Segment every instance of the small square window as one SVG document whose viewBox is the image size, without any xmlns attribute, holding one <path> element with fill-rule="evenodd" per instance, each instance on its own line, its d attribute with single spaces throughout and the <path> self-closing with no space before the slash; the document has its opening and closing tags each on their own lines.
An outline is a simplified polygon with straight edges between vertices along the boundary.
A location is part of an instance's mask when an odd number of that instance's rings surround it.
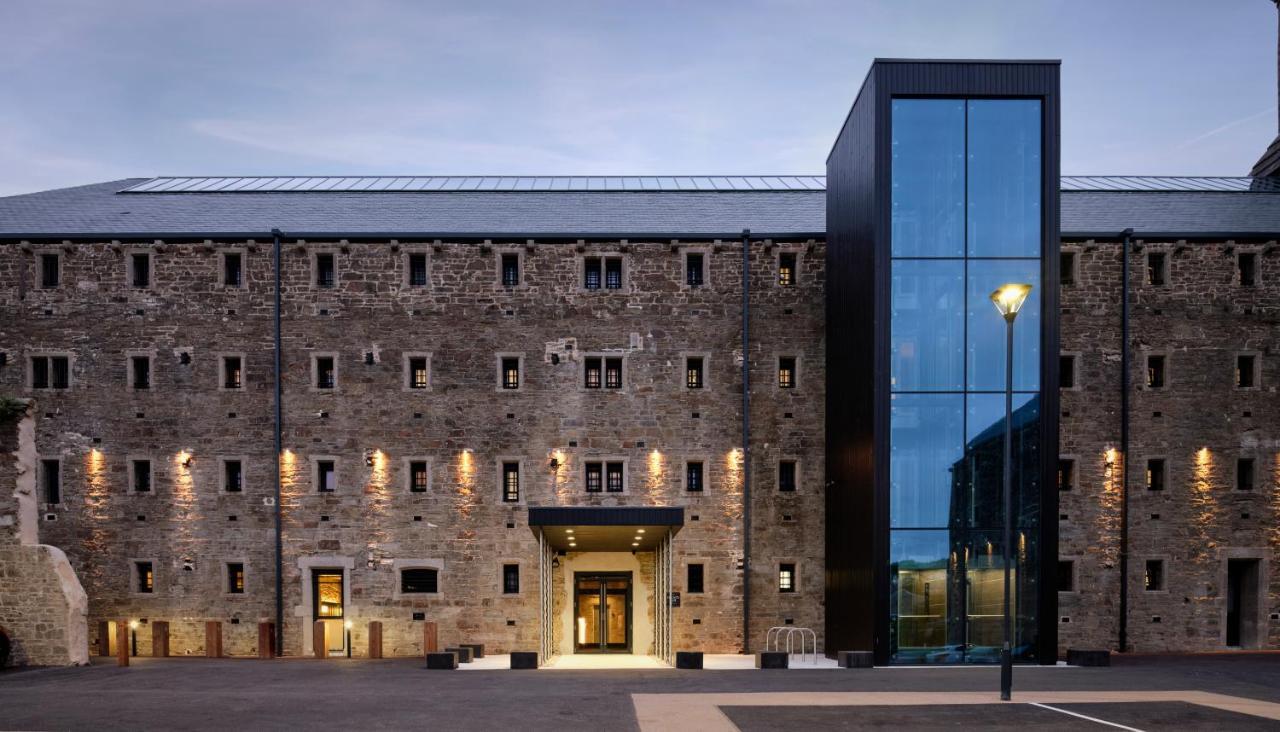
<svg viewBox="0 0 1280 732">
<path fill-rule="evenodd" d="M 704 385 L 704 361 L 703 357 L 686 357 L 686 386 L 690 389 L 702 389 Z"/>
<path fill-rule="evenodd" d="M 41 288 L 46 289 L 51 289 L 59 287 L 60 283 L 60 256 L 55 253 L 45 253 L 40 255 L 41 271 Z"/>
<path fill-rule="evenodd" d="M 151 257 L 149 253 L 132 253 L 130 256 L 130 286 L 141 289 L 149 288 L 151 284 Z"/>
<path fill-rule="evenodd" d="M 780 357 L 778 363 L 778 388 L 789 389 L 795 388 L 797 379 L 797 360 L 793 357 Z"/>
<path fill-rule="evenodd" d="M 231 594 L 244 594 L 245 590 L 245 571 L 244 564 L 239 562 L 226 563 L 227 575 L 227 592 Z"/>
<path fill-rule="evenodd" d="M 1256 355 L 1238 355 L 1236 361 L 1235 379 L 1237 388 L 1244 389 L 1250 389 L 1256 387 L 1257 361 Z"/>
<path fill-rule="evenodd" d="M 316 463 L 316 486 L 318 492 L 331 493 L 335 492 L 337 487 L 336 474 L 336 464 L 334 460 L 318 460 Z"/>
<path fill-rule="evenodd" d="M 520 577 L 518 564 L 503 564 L 503 594 L 518 594 L 520 591 Z"/>
<path fill-rule="evenodd" d="M 316 287 L 323 288 L 333 288 L 336 284 L 336 260 L 335 255 L 331 252 L 319 252 L 315 254 L 314 265 L 315 269 L 314 274 L 314 283 Z"/>
<path fill-rule="evenodd" d="M 1153 286 L 1162 286 L 1167 284 L 1168 276 L 1168 266 L 1167 255 L 1162 252 L 1151 252 L 1147 254 L 1146 263 L 1146 284 Z"/>
<path fill-rule="evenodd" d="M 603 491 L 603 467 L 602 463 L 596 462 L 589 462 L 585 464 L 585 488 L 587 492 L 596 493 Z"/>
<path fill-rule="evenodd" d="M 797 274 L 797 255 L 793 252 L 783 252 L 779 254 L 778 265 L 778 284 L 783 287 L 790 287 L 795 285 Z"/>
<path fill-rule="evenodd" d="M 149 561 L 138 561 L 134 563 L 135 569 L 135 589 L 139 593 L 149 594 L 154 592 L 154 574 L 153 563 Z"/>
<path fill-rule="evenodd" d="M 503 389 L 508 390 L 519 390 L 521 378 L 520 358 L 516 357 L 505 357 L 501 359 L 501 384 Z"/>
<path fill-rule="evenodd" d="M 1255 459 L 1243 457 L 1237 459 L 1236 482 L 1236 489 L 1244 491 L 1250 491 L 1254 489 L 1255 485 Z"/>
<path fill-rule="evenodd" d="M 1074 389 L 1076 386 L 1076 365 L 1077 357 L 1074 355 L 1060 355 L 1059 378 L 1060 388 L 1065 389 Z"/>
<path fill-rule="evenodd" d="M 408 254 L 408 260 L 409 278 L 408 282 L 410 287 L 426 287 L 428 284 L 428 270 L 427 257 L 426 253 L 417 252 Z"/>
<path fill-rule="evenodd" d="M 243 258 L 241 253 L 237 252 L 224 252 L 222 256 L 223 260 L 223 273 L 222 284 L 227 287 L 241 287 L 243 284 Z"/>
<path fill-rule="evenodd" d="M 410 568 L 401 570 L 401 594 L 434 594 L 438 592 L 438 570 L 433 568 Z"/>
<path fill-rule="evenodd" d="M 520 258 L 518 254 L 514 253 L 503 253 L 500 258 L 501 276 L 502 286 L 510 288 L 517 287 L 520 283 Z"/>
<path fill-rule="evenodd" d="M 233 390 L 237 390 L 243 388 L 243 359 L 239 356 L 224 356 L 222 359 L 222 385 L 224 389 Z"/>
<path fill-rule="evenodd" d="M 702 492 L 704 489 L 704 463 L 700 461 L 691 461 L 686 464 L 686 490 L 689 492 Z"/>
<path fill-rule="evenodd" d="M 132 490 L 136 493 L 150 493 L 152 490 L 152 462 L 148 459 L 135 459 L 131 461 L 132 475 Z"/>
<path fill-rule="evenodd" d="M 704 256 L 701 252 L 687 252 L 685 261 L 686 269 L 686 285 L 690 287 L 699 287 L 705 285 Z"/>
<path fill-rule="evenodd" d="M 425 356 L 418 356 L 408 358 L 409 380 L 408 384 L 410 389 L 421 390 L 427 389 L 429 385 L 429 370 L 428 366 L 429 362 Z"/>
<path fill-rule="evenodd" d="M 426 493 L 429 487 L 429 476 L 428 463 L 425 461 L 410 461 L 409 466 L 409 491 L 416 493 Z"/>
<path fill-rule="evenodd" d="M 1074 592 L 1074 562 L 1069 560 L 1059 560 L 1057 564 L 1057 592 Z"/>
<path fill-rule="evenodd" d="M 502 496 L 503 502 L 512 503 L 520 502 L 520 466 L 518 462 L 512 461 L 502 463 Z"/>
<path fill-rule="evenodd" d="M 320 389 L 331 390 L 335 388 L 336 384 L 336 378 L 335 359 L 331 356 L 314 356 L 315 374 L 315 388 Z"/>
<path fill-rule="evenodd" d="M 1064 251 L 1060 253 L 1060 284 L 1064 286 L 1071 286 L 1076 284 L 1076 258 L 1077 256 L 1075 252 Z"/>
<path fill-rule="evenodd" d="M 1074 489 L 1075 473 L 1075 462 L 1073 459 L 1063 458 L 1058 460 L 1057 479 L 1058 489 L 1061 491 L 1068 491 Z"/>
<path fill-rule="evenodd" d="M 795 492 L 797 480 L 797 465 L 795 460 L 781 460 L 778 465 L 778 490 L 781 492 Z"/>
<path fill-rule="evenodd" d="M 43 459 L 40 463 L 41 470 L 40 474 L 43 491 L 43 501 L 48 504 L 59 504 L 61 495 L 61 461 L 57 459 Z"/>
<path fill-rule="evenodd" d="M 1145 562 L 1144 583 L 1144 589 L 1149 592 L 1163 591 L 1165 587 L 1164 568 L 1164 564 L 1163 560 L 1148 560 Z"/>
<path fill-rule="evenodd" d="M 1257 282 L 1257 254 L 1253 252 L 1240 252 L 1237 258 L 1239 285 L 1249 287 L 1255 286 Z"/>
<path fill-rule="evenodd" d="M 223 461 L 223 491 L 230 493 L 238 493 L 243 491 L 243 466 L 241 461 L 237 459 L 231 459 Z"/>
<path fill-rule="evenodd" d="M 151 388 L 151 357 L 143 355 L 130 356 L 130 385 L 132 389 L 139 390 L 146 390 Z"/>
<path fill-rule="evenodd" d="M 687 579 L 685 591 L 691 594 L 699 594 L 704 593 L 704 575 L 705 577 L 704 565 L 700 563 L 691 563 L 687 565 Z"/>
<path fill-rule="evenodd" d="M 1162 458 L 1154 458 L 1147 461 L 1146 476 L 1146 486 L 1148 491 L 1160 491 L 1165 488 L 1166 480 L 1166 461 Z"/>
<path fill-rule="evenodd" d="M 778 588 L 780 593 L 792 593 L 796 592 L 796 565 L 793 563 L 781 563 L 779 566 L 778 581 Z"/>
<path fill-rule="evenodd" d="M 590 389 L 597 389 L 602 387 L 602 367 L 603 359 L 596 357 L 589 357 L 584 359 L 584 387 Z"/>
<path fill-rule="evenodd" d="M 1147 386 L 1152 389 L 1163 388 L 1166 384 L 1166 358 L 1162 355 L 1147 355 Z"/>
</svg>

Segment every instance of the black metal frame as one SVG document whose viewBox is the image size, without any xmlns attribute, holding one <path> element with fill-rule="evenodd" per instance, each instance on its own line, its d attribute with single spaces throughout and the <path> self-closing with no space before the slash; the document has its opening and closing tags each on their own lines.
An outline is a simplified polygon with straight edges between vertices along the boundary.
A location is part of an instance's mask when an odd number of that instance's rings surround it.
<svg viewBox="0 0 1280 732">
<path fill-rule="evenodd" d="M 575 624 L 573 644 L 574 653 L 631 653 L 633 646 L 633 594 L 635 583 L 632 571 L 599 572 L 595 571 L 575 571 L 573 579 L 574 587 L 573 598 L 573 614 L 576 622 L 579 605 L 579 598 L 582 594 L 579 583 L 583 580 L 600 580 L 599 594 L 602 601 L 598 608 L 601 639 L 595 648 L 582 646 L 578 643 Z M 625 647 L 611 647 L 608 641 L 607 608 L 608 582 L 612 579 L 627 579 L 627 586 L 625 597 L 625 624 L 626 638 Z"/>
</svg>

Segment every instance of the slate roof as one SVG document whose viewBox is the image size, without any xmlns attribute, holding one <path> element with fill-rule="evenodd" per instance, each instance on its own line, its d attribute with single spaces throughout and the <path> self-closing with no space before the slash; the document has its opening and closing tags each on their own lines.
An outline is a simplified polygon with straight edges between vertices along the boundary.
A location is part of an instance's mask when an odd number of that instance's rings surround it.
<svg viewBox="0 0 1280 732">
<path fill-rule="evenodd" d="M 0 198 L 0 238 L 263 238 L 275 227 L 297 238 L 385 236 L 444 238 L 450 236 L 565 238 L 617 237 L 622 238 L 734 238 L 746 227 L 759 236 L 821 236 L 825 229 L 825 191 L 782 188 L 743 190 L 530 190 L 372 191 L 121 193 L 123 189 L 140 187 L 153 179 L 137 178 Z M 1280 195 L 1270 183 L 1250 192 L 1248 179 L 1095 177 L 1063 179 L 1061 228 L 1065 236 L 1107 236 L 1132 227 L 1136 235 L 1268 237 L 1280 238 Z"/>
</svg>

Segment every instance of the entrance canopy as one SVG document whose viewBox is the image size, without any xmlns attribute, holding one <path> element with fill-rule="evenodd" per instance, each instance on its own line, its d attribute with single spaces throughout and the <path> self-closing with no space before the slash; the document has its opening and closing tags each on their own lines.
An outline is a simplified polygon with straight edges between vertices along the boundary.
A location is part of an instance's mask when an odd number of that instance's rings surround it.
<svg viewBox="0 0 1280 732">
<path fill-rule="evenodd" d="M 556 551 L 598 552 L 652 551 L 683 526 L 683 507 L 530 507 L 529 512 L 529 523 L 531 530 Z"/>
</svg>

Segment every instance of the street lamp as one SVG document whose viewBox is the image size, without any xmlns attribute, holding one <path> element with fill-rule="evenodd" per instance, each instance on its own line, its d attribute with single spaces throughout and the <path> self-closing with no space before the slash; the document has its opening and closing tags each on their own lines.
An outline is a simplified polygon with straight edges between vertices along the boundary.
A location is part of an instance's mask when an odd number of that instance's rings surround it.
<svg viewBox="0 0 1280 732">
<path fill-rule="evenodd" d="M 1001 652 L 1001 700 L 1010 700 L 1012 683 L 1011 608 L 1010 598 L 1011 592 L 1012 497 L 1011 480 L 1013 360 L 1013 327 L 1017 314 L 1032 290 L 1032 285 L 1009 282 L 991 293 L 990 298 L 1006 323 L 1006 348 L 1005 433 L 1003 463 L 1003 490 L 1004 536 L 1002 553 L 1004 575 L 1003 628 L 1003 646 Z"/>
</svg>

